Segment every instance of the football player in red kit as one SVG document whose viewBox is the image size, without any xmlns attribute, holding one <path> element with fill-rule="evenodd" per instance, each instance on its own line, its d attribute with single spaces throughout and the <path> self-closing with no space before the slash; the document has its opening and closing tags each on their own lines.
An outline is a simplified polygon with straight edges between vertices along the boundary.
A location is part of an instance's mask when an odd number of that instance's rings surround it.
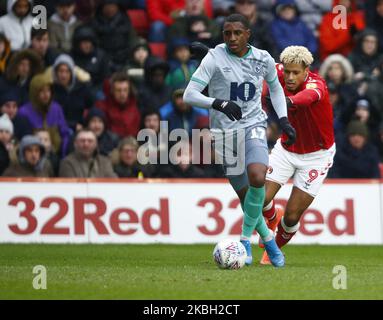
<svg viewBox="0 0 383 320">
<path fill-rule="evenodd" d="M 307 48 L 300 46 L 290 46 L 283 51 L 280 58 L 281 64 L 276 65 L 279 80 L 284 90 L 288 108 L 288 119 L 296 131 L 297 140 L 294 144 L 289 146 L 285 144 L 287 137 L 283 134 L 276 144 L 271 153 L 269 161 L 269 168 L 266 179 L 266 193 L 263 214 L 269 226 L 274 231 L 277 227 L 276 242 L 279 247 L 286 245 L 299 229 L 299 220 L 303 213 L 311 204 L 318 192 L 332 164 L 335 153 L 335 147 L 333 125 L 333 114 L 326 83 L 320 76 L 311 72 L 309 68 L 313 61 L 313 57 Z M 291 177 L 293 181 L 293 188 L 284 212 L 275 206 L 273 199 L 279 190 Z M 260 264 L 270 264 L 269 259 L 265 251 Z"/>
</svg>

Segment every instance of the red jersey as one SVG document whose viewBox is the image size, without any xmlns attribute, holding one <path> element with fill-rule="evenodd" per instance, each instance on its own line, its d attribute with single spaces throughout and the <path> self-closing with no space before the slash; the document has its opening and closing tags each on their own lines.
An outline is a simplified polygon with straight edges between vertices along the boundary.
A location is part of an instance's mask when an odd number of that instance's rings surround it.
<svg viewBox="0 0 383 320">
<path fill-rule="evenodd" d="M 291 99 L 293 106 L 288 111 L 288 118 L 291 124 L 295 128 L 297 138 L 295 143 L 291 146 L 287 146 L 283 143 L 288 139 L 286 135 L 282 133 L 282 146 L 288 151 L 300 154 L 304 154 L 314 152 L 323 149 L 329 149 L 334 143 L 333 114 L 332 106 L 330 102 L 326 81 L 316 74 L 309 72 L 308 77 L 295 94 L 286 90 L 283 75 L 283 64 L 276 64 L 279 80 L 284 90 L 285 95 Z"/>
</svg>

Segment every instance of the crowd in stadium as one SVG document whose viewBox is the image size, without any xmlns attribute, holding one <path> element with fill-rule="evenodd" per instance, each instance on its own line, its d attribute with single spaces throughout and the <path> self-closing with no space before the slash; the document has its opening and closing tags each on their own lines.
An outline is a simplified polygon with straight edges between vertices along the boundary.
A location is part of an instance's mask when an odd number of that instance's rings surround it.
<svg viewBox="0 0 383 320">
<path fill-rule="evenodd" d="M 58 0 L 52 1 L 0 0 L 0 175 L 11 177 L 97 177 L 212 178 L 224 176 L 219 164 L 193 165 L 190 157 L 178 164 L 143 165 L 139 163 L 137 133 L 144 128 L 152 129 L 160 136 L 160 121 L 168 121 L 169 131 L 178 128 L 184 129 L 191 135 L 191 130 L 208 128 L 208 111 L 187 105 L 183 100 L 184 88 L 200 62 L 191 58 L 189 44 L 193 41 L 200 41 L 211 47 L 223 42 L 221 31 L 225 16 L 235 12 L 245 15 L 251 23 L 251 44 L 270 53 L 278 63 L 280 51 L 291 45 L 304 45 L 313 53 L 315 60 L 313 67 L 327 82 L 333 108 L 337 150 L 333 167 L 328 174 L 332 178 L 380 178 L 383 159 L 383 0 L 151 0 Z M 34 27 L 32 8 L 38 5 L 46 6 L 48 16 L 47 29 Z M 271 149 L 280 134 L 276 118 L 270 113 L 268 133 L 269 145 Z M 332 8 L 340 4 L 347 8 L 346 26 L 341 26 L 338 13 L 333 13 Z M 158 152 L 165 146 L 157 144 Z"/>
</svg>

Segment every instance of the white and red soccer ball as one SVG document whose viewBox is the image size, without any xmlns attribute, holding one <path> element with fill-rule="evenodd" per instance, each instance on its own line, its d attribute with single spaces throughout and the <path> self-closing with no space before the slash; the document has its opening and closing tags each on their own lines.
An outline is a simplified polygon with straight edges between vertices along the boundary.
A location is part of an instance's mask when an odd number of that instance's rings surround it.
<svg viewBox="0 0 383 320">
<path fill-rule="evenodd" d="M 238 269 L 242 268 L 245 264 L 246 256 L 247 256 L 245 247 L 243 245 L 239 240 L 226 239 L 219 242 L 215 247 L 213 251 L 213 258 L 218 267 L 224 269 Z"/>
</svg>

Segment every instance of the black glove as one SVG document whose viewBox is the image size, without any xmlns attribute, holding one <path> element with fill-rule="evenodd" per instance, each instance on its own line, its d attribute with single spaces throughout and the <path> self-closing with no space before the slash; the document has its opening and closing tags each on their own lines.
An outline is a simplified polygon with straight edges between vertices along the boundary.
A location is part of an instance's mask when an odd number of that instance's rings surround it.
<svg viewBox="0 0 383 320">
<path fill-rule="evenodd" d="M 289 146 L 295 143 L 296 139 L 296 132 L 295 130 L 289 122 L 287 118 L 288 117 L 283 117 L 279 119 L 280 121 L 280 126 L 283 132 L 287 135 L 288 139 L 285 143 L 288 147 Z"/>
<path fill-rule="evenodd" d="M 229 119 L 233 121 L 236 120 L 240 120 L 242 117 L 242 112 L 240 107 L 235 103 L 231 101 L 228 101 L 219 99 L 215 99 L 212 105 L 213 109 L 214 109 L 223 113 L 226 114 Z"/>
<path fill-rule="evenodd" d="M 191 53 L 191 57 L 194 59 L 201 61 L 209 51 L 209 47 L 202 43 L 197 41 L 195 41 L 191 43 L 189 47 Z"/>
</svg>

